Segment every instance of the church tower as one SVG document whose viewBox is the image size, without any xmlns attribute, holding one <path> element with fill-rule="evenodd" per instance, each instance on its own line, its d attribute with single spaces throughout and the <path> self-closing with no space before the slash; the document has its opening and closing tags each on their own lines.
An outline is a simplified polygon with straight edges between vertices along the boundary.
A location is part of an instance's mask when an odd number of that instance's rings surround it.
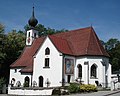
<svg viewBox="0 0 120 96">
<path fill-rule="evenodd" d="M 35 30 L 35 26 L 37 25 L 38 21 L 35 17 L 34 14 L 34 6 L 33 9 L 32 15 L 28 22 L 28 23 L 30 27 L 30 28 L 31 29 L 27 30 L 26 39 L 26 45 L 32 45 L 32 44 L 34 40 L 34 39 L 38 38 L 38 31 Z"/>
</svg>

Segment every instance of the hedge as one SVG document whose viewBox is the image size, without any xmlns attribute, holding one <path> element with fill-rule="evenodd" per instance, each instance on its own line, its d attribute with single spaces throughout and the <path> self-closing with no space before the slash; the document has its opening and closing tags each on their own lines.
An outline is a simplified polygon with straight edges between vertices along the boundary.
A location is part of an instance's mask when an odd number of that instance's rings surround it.
<svg viewBox="0 0 120 96">
<path fill-rule="evenodd" d="M 95 85 L 89 84 L 84 84 L 80 85 L 80 92 L 96 92 L 97 91 L 97 87 Z"/>
</svg>

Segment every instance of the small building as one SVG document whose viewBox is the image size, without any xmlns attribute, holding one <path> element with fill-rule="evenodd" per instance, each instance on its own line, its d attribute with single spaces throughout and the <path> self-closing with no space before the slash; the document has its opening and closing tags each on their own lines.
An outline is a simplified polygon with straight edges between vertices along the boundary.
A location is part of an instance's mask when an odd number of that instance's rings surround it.
<svg viewBox="0 0 120 96">
<path fill-rule="evenodd" d="M 66 85 L 72 82 L 80 82 L 84 84 L 95 84 L 96 86 L 109 87 L 110 87 L 111 77 L 111 65 L 109 62 L 109 56 L 108 54 L 101 44 L 101 43 L 97 36 L 93 27 L 90 27 L 73 30 L 71 31 L 58 33 L 51 35 L 39 37 L 38 35 L 38 31 L 35 30 L 35 26 L 36 26 L 38 22 L 34 15 L 34 9 L 33 12 L 32 16 L 29 21 L 29 25 L 31 26 L 31 29 L 27 31 L 26 38 L 26 45 L 21 55 L 10 67 L 10 80 L 9 82 L 13 88 L 15 86 L 19 87 L 23 87 L 27 82 L 27 87 L 38 87 L 42 88 L 47 87 L 57 87 Z M 11 91 L 16 89 L 9 89 L 8 91 L 9 95 Z"/>
</svg>

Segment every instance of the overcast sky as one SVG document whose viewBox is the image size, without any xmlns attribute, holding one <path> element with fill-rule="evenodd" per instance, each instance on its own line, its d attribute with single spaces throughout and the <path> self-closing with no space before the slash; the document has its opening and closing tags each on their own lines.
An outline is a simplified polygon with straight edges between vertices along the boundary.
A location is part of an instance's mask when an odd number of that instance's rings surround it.
<svg viewBox="0 0 120 96">
<path fill-rule="evenodd" d="M 24 30 L 24 26 L 28 23 L 29 18 L 31 17 L 33 4 L 34 2 L 35 12 L 35 17 L 38 19 L 39 23 L 43 24 L 44 26 L 56 29 L 61 29 L 66 28 L 64 29 L 72 30 L 81 28 L 88 27 L 92 25 L 95 30 L 97 34 L 100 39 L 106 41 L 111 38 L 116 38 L 120 40 L 120 0 L 0 0 L 0 23 L 4 24 L 5 26 L 6 32 L 10 32 L 13 29 L 20 30 Z"/>
</svg>

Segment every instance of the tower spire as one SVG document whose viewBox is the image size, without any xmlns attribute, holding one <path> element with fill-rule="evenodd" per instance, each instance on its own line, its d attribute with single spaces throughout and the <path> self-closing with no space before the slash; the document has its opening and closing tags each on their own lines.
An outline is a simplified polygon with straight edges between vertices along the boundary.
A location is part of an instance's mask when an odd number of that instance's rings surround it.
<svg viewBox="0 0 120 96">
<path fill-rule="evenodd" d="M 33 8 L 32 15 L 28 22 L 29 26 L 33 27 L 33 28 L 37 25 L 38 21 L 35 17 L 34 12 L 34 5 Z"/>
<path fill-rule="evenodd" d="M 35 17 L 34 14 L 34 5 L 33 8 L 32 16 Z"/>
<path fill-rule="evenodd" d="M 32 16 L 31 17 L 28 21 L 28 23 L 30 27 L 30 28 L 31 29 L 27 30 L 26 41 L 26 45 L 32 45 L 33 41 L 37 38 L 38 38 L 38 32 L 39 31 L 35 30 L 35 26 L 37 25 L 38 21 L 35 17 L 34 10 L 34 5 L 32 11 Z"/>
</svg>

